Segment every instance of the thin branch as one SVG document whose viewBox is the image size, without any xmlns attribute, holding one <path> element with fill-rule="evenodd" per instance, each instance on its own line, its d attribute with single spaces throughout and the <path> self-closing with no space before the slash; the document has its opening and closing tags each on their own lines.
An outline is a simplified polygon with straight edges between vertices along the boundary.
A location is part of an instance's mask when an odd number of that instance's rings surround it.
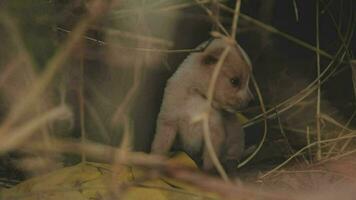
<svg viewBox="0 0 356 200">
<path fill-rule="evenodd" d="M 80 53 L 81 53 L 80 60 L 80 80 L 78 93 L 79 105 L 79 110 L 80 124 L 81 138 L 81 142 L 85 143 L 84 142 L 86 141 L 86 137 L 85 118 L 85 108 L 84 89 L 84 52 L 83 48 Z M 81 156 L 81 160 L 82 162 L 86 162 L 86 158 L 85 154 L 82 154 Z"/>
<path fill-rule="evenodd" d="M 204 132 L 204 141 L 209 153 L 209 155 L 214 165 L 223 179 L 226 181 L 229 181 L 229 179 L 217 156 L 212 144 L 211 139 L 211 135 L 210 131 L 209 122 L 210 111 L 213 99 L 217 79 L 222 67 L 225 60 L 230 50 L 230 46 L 227 46 L 224 50 L 220 57 L 218 62 L 215 67 L 211 78 L 209 82 L 209 87 L 207 93 L 208 104 L 209 106 L 208 108 L 209 110 L 204 113 L 204 117 L 202 118 L 203 122 Z"/>
<path fill-rule="evenodd" d="M 60 106 L 43 113 L 39 114 L 39 116 L 35 117 L 29 121 L 30 122 L 25 123 L 19 127 L 9 131 L 0 135 L 0 140 L 2 145 L 0 147 L 0 153 L 9 151 L 14 149 L 21 145 L 29 138 L 34 134 L 36 133 L 35 131 L 39 129 L 45 125 L 49 122 L 54 121 L 59 119 L 63 119 L 70 118 L 71 116 L 71 112 L 68 107 L 64 106 Z M 41 143 L 43 148 L 48 149 L 46 148 L 50 148 L 50 146 L 43 147 L 43 143 Z"/>
<path fill-rule="evenodd" d="M 235 8 L 234 13 L 232 25 L 231 36 L 231 38 L 235 39 L 237 31 L 237 29 L 238 19 L 240 14 L 241 0 L 236 0 Z"/>
<path fill-rule="evenodd" d="M 319 78 L 318 82 L 319 88 L 318 86 L 317 92 L 317 96 L 316 115 L 316 125 L 317 139 L 318 143 L 317 148 L 316 158 L 318 161 L 321 160 L 322 150 L 320 144 L 321 139 L 320 120 L 320 114 L 321 94 L 321 82 Z M 317 52 L 316 50 L 317 60 L 317 77 L 321 76 L 320 75 L 320 54 L 318 53 L 320 49 L 319 30 L 319 1 L 317 0 L 316 3 L 316 46 Z"/>
<path fill-rule="evenodd" d="M 255 156 L 261 149 L 266 139 L 267 135 L 267 123 L 266 110 L 263 98 L 258 85 L 257 81 L 256 81 L 254 76 L 252 75 L 251 79 L 253 83 L 256 90 L 263 116 L 264 120 L 264 133 L 263 133 L 261 141 L 254 152 L 247 158 L 243 161 L 244 162 L 239 163 L 238 168 L 242 167 L 255 157 Z"/>
</svg>

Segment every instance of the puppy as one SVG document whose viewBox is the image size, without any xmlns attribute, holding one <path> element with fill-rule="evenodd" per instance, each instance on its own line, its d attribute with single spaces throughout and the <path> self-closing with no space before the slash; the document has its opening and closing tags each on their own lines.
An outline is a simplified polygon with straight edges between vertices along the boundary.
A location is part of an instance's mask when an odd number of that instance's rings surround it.
<svg viewBox="0 0 356 200">
<path fill-rule="evenodd" d="M 174 74 L 168 81 L 165 90 L 163 100 L 157 122 L 156 133 L 151 149 L 152 152 L 158 154 L 165 154 L 169 152 L 177 138 L 180 143 L 180 148 L 193 157 L 200 157 L 202 162 L 202 168 L 206 171 L 212 171 L 214 167 L 204 143 L 203 134 L 203 125 L 201 122 L 193 123 L 191 120 L 209 109 L 209 103 L 207 99 L 207 93 L 211 76 L 224 49 L 230 44 L 231 48 L 224 61 L 216 82 L 212 103 L 210 110 L 209 125 L 213 147 L 221 162 L 223 163 L 229 160 L 239 160 L 244 148 L 244 133 L 242 128 L 235 115 L 231 113 L 246 106 L 252 97 L 248 84 L 251 71 L 251 64 L 246 54 L 238 45 L 229 43 L 222 39 L 215 39 L 208 43 L 202 44 L 200 47 L 206 46 L 203 52 L 199 52 L 191 53 L 183 62 Z"/>
</svg>

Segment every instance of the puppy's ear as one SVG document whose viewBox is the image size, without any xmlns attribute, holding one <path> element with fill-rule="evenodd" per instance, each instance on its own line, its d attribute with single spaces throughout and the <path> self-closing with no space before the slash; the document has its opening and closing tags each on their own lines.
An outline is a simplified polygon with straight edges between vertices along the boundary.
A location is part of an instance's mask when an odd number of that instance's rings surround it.
<svg viewBox="0 0 356 200">
<path fill-rule="evenodd" d="M 223 49 L 218 48 L 216 49 L 215 49 L 205 52 L 204 53 L 202 56 L 201 62 L 203 66 L 214 66 L 218 63 L 221 53 L 222 55 Z"/>
<path fill-rule="evenodd" d="M 219 57 L 214 56 L 216 55 L 206 54 L 208 55 L 204 55 L 201 61 L 204 66 L 209 66 L 217 64 L 217 63 L 219 59 Z"/>
</svg>

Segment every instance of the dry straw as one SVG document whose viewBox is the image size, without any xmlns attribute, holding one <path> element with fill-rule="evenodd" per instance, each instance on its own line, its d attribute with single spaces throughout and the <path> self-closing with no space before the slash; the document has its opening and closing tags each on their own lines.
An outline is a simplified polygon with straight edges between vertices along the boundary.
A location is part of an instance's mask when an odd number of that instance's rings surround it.
<svg viewBox="0 0 356 200">
<path fill-rule="evenodd" d="M 289 199 L 284 194 L 274 193 L 256 192 L 256 188 L 250 187 L 238 186 L 232 183 L 218 159 L 212 147 L 209 126 L 209 110 L 196 118 L 204 123 L 204 140 L 211 158 L 220 175 L 225 182 L 201 174 L 186 168 L 168 164 L 164 158 L 140 153 L 132 152 L 133 128 L 129 113 L 132 101 L 138 90 L 142 76 L 143 58 L 138 58 L 133 69 L 133 83 L 121 103 L 115 106 L 116 110 L 111 120 L 112 127 L 119 126 L 123 127 L 124 133 L 120 147 L 114 147 L 89 142 L 86 138 L 88 133 L 85 127 L 87 118 L 93 118 L 106 140 L 110 140 L 110 133 L 93 104 L 85 99 L 84 87 L 88 85 L 84 81 L 84 62 L 81 63 L 81 76 L 79 100 L 80 112 L 81 142 L 76 142 L 51 138 L 50 145 L 43 146 L 43 141 L 27 140 L 37 134 L 41 128 L 47 127 L 51 123 L 72 117 L 72 111 L 63 103 L 34 116 L 24 121 L 20 121 L 41 99 L 49 86 L 58 75 L 61 69 L 81 41 L 89 40 L 99 45 L 109 45 L 106 41 L 99 40 L 86 35 L 87 31 L 96 21 L 116 7 L 115 17 L 131 17 L 138 9 L 118 9 L 120 1 L 109 1 L 93 0 L 87 4 L 88 13 L 83 16 L 71 31 L 57 26 L 57 30 L 69 34 L 65 41 L 46 65 L 42 73 L 38 74 L 25 95 L 12 105 L 0 126 L 0 150 L 2 154 L 19 148 L 33 152 L 40 151 L 62 153 L 81 154 L 83 163 L 88 159 L 96 159 L 112 163 L 116 166 L 124 164 L 138 166 L 148 171 L 147 179 L 155 178 L 159 175 L 171 177 L 197 186 L 206 191 L 213 191 L 226 198 L 243 197 L 249 198 L 253 195 L 266 199 Z M 267 137 L 267 120 L 278 117 L 311 95 L 317 93 L 316 114 L 316 138 L 313 137 L 310 126 L 306 127 L 305 135 L 308 144 L 297 151 L 289 150 L 294 153 L 273 169 L 264 173 L 260 178 L 265 178 L 281 169 L 288 163 L 306 151 L 320 162 L 353 154 L 356 150 L 352 148 L 351 143 L 356 134 L 349 126 L 353 120 L 356 112 L 351 116 L 345 124 L 333 118 L 321 109 L 321 86 L 332 77 L 339 73 L 340 65 L 347 64 L 351 66 L 356 66 L 356 62 L 349 51 L 356 24 L 356 17 L 351 16 L 347 24 L 346 30 L 343 35 L 325 1 L 316 1 L 316 47 L 291 35 L 240 12 L 240 8 L 244 1 L 237 0 L 233 9 L 227 6 L 224 1 L 215 1 L 219 9 L 232 13 L 231 31 L 226 27 L 209 7 L 210 0 L 195 0 L 193 1 L 178 1 L 178 3 L 166 3 L 169 1 L 157 1 L 148 8 L 139 11 L 161 13 L 175 11 L 195 6 L 200 7 L 217 26 L 211 35 L 221 37 L 229 42 L 236 43 L 236 35 L 239 29 L 238 22 L 243 20 L 263 30 L 280 36 L 306 49 L 315 52 L 317 57 L 317 76 L 311 83 L 294 95 L 270 108 L 266 108 L 256 79 L 252 75 L 252 80 L 260 103 L 261 113 L 249 120 L 244 127 L 248 127 L 262 121 L 264 122 L 264 130 L 261 141 L 254 152 L 247 159 L 240 163 L 238 167 L 242 167 L 252 160 L 261 149 Z M 36 65 L 26 48 L 14 21 L 8 14 L 0 13 L 0 22 L 11 35 L 11 38 L 19 52 L 19 60 L 12 60 L 1 69 L 0 82 L 0 90 L 5 86 L 8 75 L 12 73 L 13 68 L 24 62 L 32 67 Z M 333 22 L 341 44 L 334 55 L 320 49 L 319 24 L 320 12 L 328 14 Z M 144 43 L 157 43 L 166 47 L 172 47 L 172 41 L 147 36 L 140 33 L 132 34 L 125 32 L 108 29 L 108 34 L 132 39 Z M 195 49 L 175 49 L 136 47 L 119 47 L 140 52 L 151 53 L 184 53 L 198 51 Z M 220 58 L 209 83 L 208 98 L 210 105 L 215 87 L 215 83 L 223 62 L 230 49 L 227 47 Z M 326 138 L 322 128 L 321 120 L 339 128 L 336 138 Z M 300 19 L 298 7 L 295 0 L 293 0 L 296 20 Z M 320 61 L 321 57 L 329 60 L 329 64 L 323 67 Z M 121 191 L 133 185 L 119 186 Z M 280 132 L 284 133 L 283 126 L 279 123 Z M 336 156 L 332 153 L 339 150 Z"/>
</svg>

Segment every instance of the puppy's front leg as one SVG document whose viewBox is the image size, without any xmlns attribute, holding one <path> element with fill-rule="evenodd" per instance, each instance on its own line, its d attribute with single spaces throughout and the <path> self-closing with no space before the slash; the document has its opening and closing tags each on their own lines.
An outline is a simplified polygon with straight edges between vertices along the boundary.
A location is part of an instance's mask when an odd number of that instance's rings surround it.
<svg viewBox="0 0 356 200">
<path fill-rule="evenodd" d="M 157 154 L 167 154 L 171 148 L 174 142 L 177 132 L 176 124 L 174 123 L 162 120 L 158 120 L 157 126 L 157 130 L 153 143 L 151 147 L 151 152 Z"/>
<path fill-rule="evenodd" d="M 241 124 L 237 118 L 235 114 L 229 114 L 224 116 L 224 124 L 226 136 L 226 141 L 224 145 L 224 147 L 226 150 L 222 159 L 223 161 L 224 162 L 230 160 L 232 160 L 239 161 L 243 154 L 243 153 L 245 146 L 245 133 L 243 129 Z"/>
<path fill-rule="evenodd" d="M 219 159 L 220 160 L 223 144 L 225 140 L 225 136 L 223 127 L 211 127 L 210 130 L 211 137 L 211 141 L 213 146 L 213 150 L 214 150 L 216 154 Z M 206 144 L 204 145 L 203 158 L 203 165 L 202 167 L 204 171 L 211 171 L 214 169 L 214 165 L 211 159 L 211 157 L 208 151 Z"/>
</svg>

